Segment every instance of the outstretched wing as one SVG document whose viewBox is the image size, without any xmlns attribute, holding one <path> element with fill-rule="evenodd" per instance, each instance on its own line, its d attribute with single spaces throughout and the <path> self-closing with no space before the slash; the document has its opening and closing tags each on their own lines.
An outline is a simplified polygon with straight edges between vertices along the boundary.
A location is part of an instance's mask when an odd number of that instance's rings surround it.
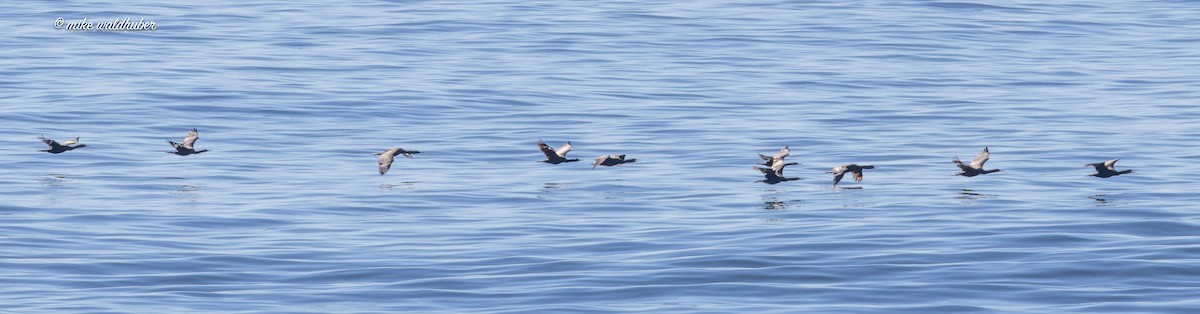
<svg viewBox="0 0 1200 314">
<path fill-rule="evenodd" d="M 852 174 L 856 182 L 861 182 L 863 179 L 863 171 L 860 169 L 856 171 L 852 171 Z"/>
<path fill-rule="evenodd" d="M 988 161 L 990 157 L 990 153 L 988 147 L 985 147 L 974 159 L 971 163 L 970 166 L 974 168 L 982 170 L 984 166 L 984 164 Z"/>
<path fill-rule="evenodd" d="M 1109 170 L 1116 171 L 1115 168 L 1115 163 L 1120 159 L 1118 158 L 1119 159 L 1114 159 L 1103 163 L 1104 167 L 1105 167 Z"/>
<path fill-rule="evenodd" d="M 965 164 L 956 156 L 952 161 L 954 163 L 962 170 L 965 171 L 970 171 L 975 169 Z"/>
<path fill-rule="evenodd" d="M 596 158 L 592 168 L 594 169 L 597 166 L 603 164 L 611 158 L 611 156 L 609 155 L 604 155 L 606 156 L 601 156 Z"/>
<path fill-rule="evenodd" d="M 555 151 L 549 146 L 543 142 L 544 141 L 539 140 L 538 145 L 540 150 L 545 154 L 548 159 L 552 160 L 558 157 L 559 157 Z"/>
<path fill-rule="evenodd" d="M 194 149 L 194 143 L 199 139 L 198 130 L 193 127 L 183 141 L 183 147 L 190 149 Z"/>
<path fill-rule="evenodd" d="M 833 185 L 835 186 L 841 181 L 844 176 L 844 174 L 846 173 L 842 172 L 836 175 L 833 180 Z"/>
<path fill-rule="evenodd" d="M 783 178 L 779 175 L 773 169 L 767 168 L 753 167 L 757 170 L 764 174 L 765 181 L 783 181 Z"/>
<path fill-rule="evenodd" d="M 393 162 L 395 153 L 396 153 L 396 149 L 389 149 L 389 150 L 379 154 L 379 171 L 381 175 L 385 174 L 390 168 Z"/>
<path fill-rule="evenodd" d="M 44 143 L 52 148 L 62 147 L 61 146 L 61 145 L 57 142 L 51 139 L 46 138 L 42 137 L 39 137 L 43 142 Z"/>
<path fill-rule="evenodd" d="M 573 147 L 570 141 L 566 141 L 568 142 L 563 145 L 560 148 L 554 152 L 557 156 L 565 158 L 568 152 L 569 153 Z"/>
<path fill-rule="evenodd" d="M 784 146 L 786 147 L 780 149 L 774 156 L 775 159 L 782 159 L 790 155 L 790 149 L 788 146 Z"/>
<path fill-rule="evenodd" d="M 794 162 L 792 163 L 786 163 L 781 159 L 776 159 L 776 161 L 772 164 L 771 168 L 776 174 L 781 176 L 783 175 L 783 171 L 786 166 L 799 164 Z"/>
</svg>

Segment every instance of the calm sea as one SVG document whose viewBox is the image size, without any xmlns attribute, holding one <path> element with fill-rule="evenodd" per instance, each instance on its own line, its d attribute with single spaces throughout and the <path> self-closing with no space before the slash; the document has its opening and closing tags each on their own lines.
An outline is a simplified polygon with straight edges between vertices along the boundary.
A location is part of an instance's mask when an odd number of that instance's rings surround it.
<svg viewBox="0 0 1200 314">
<path fill-rule="evenodd" d="M 0 276 L 0 313 L 1197 313 L 1200 301 L 1200 4 L 1192 1 L 609 1 L 217 1 L 196 2 L 124 1 L 23 1 L 0 4 Z M 769 186 L 751 166 L 786 144 L 793 149 L 787 174 L 803 179 Z M 57 18 L 70 22 L 154 21 L 153 31 L 87 31 L 55 29 Z M 993 152 L 988 166 L 1003 172 L 970 178 L 956 177 L 953 156 L 969 160 L 986 145 Z M 862 181 L 834 190 L 829 168 L 849 162 L 874 165 Z M 571 140 L 578 163 L 549 165 L 535 145 L 540 138 L 554 147 Z M 375 154 L 391 146 L 424 151 L 414 159 L 398 158 L 388 175 L 378 175 Z M 200 129 L 203 154 L 183 157 L 164 153 L 191 128 Z M 88 147 L 56 155 L 39 152 L 41 135 L 61 141 L 79 136 Z M 1115 159 L 1135 173 L 1101 180 L 1082 164 Z M 625 153 L 638 163 L 590 170 L 593 157 Z"/>
</svg>

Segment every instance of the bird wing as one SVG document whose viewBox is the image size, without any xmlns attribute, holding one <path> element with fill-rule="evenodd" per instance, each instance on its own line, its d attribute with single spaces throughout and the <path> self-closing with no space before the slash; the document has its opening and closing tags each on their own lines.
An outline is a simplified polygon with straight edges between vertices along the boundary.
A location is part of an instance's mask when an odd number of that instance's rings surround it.
<svg viewBox="0 0 1200 314">
<path fill-rule="evenodd" d="M 788 146 L 784 146 L 786 147 L 780 149 L 774 156 L 775 159 L 782 159 L 790 155 L 790 149 Z"/>
<path fill-rule="evenodd" d="M 565 158 L 568 152 L 569 153 L 573 147 L 570 141 L 569 141 L 563 145 L 557 150 L 556 149 L 555 153 L 557 156 Z"/>
<path fill-rule="evenodd" d="M 38 138 L 41 139 L 44 143 L 52 148 L 60 147 L 61 145 L 57 142 L 51 139 L 50 139 L 42 137 Z"/>
<path fill-rule="evenodd" d="M 394 159 L 395 149 L 389 149 L 389 150 L 379 154 L 379 171 L 381 175 L 385 174 L 389 170 L 392 163 Z"/>
<path fill-rule="evenodd" d="M 594 163 L 593 165 L 593 169 L 598 165 L 600 165 L 611 158 L 611 156 L 607 155 L 603 156 L 601 156 L 596 158 Z"/>
<path fill-rule="evenodd" d="M 845 173 L 843 172 L 839 172 L 841 173 L 837 173 L 833 180 L 833 185 L 835 186 L 841 181 L 844 176 Z"/>
<path fill-rule="evenodd" d="M 772 162 L 775 158 L 771 156 L 767 156 L 760 153 L 758 154 L 761 159 L 767 162 Z"/>
<path fill-rule="evenodd" d="M 776 174 L 782 176 L 784 168 L 789 165 L 794 165 L 799 164 L 794 162 L 792 163 L 786 163 L 782 160 L 778 159 L 772 164 L 771 168 Z"/>
<path fill-rule="evenodd" d="M 759 171 L 764 174 L 765 181 L 781 181 L 784 179 L 776 173 L 773 169 L 767 168 L 756 167 L 754 169 Z"/>
<path fill-rule="evenodd" d="M 1104 167 L 1105 167 L 1109 170 L 1116 171 L 1115 168 L 1115 163 L 1120 159 L 1118 158 L 1119 159 L 1114 159 L 1103 163 Z"/>
<path fill-rule="evenodd" d="M 852 171 L 852 174 L 856 182 L 861 182 L 863 178 L 863 171 L 860 169 L 856 171 Z"/>
<path fill-rule="evenodd" d="M 192 149 L 194 144 L 199 138 L 198 131 L 194 128 L 190 130 L 190 131 L 183 141 L 183 145 L 185 148 Z"/>
<path fill-rule="evenodd" d="M 538 144 L 540 151 L 544 153 L 546 155 L 548 159 L 552 160 L 558 157 L 559 157 L 555 151 L 549 146 L 543 142 L 544 141 L 539 140 Z"/>
<path fill-rule="evenodd" d="M 954 163 L 962 170 L 965 171 L 970 171 L 975 169 L 970 166 L 965 164 L 956 156 L 952 161 Z"/>
<path fill-rule="evenodd" d="M 983 170 L 984 164 L 988 161 L 990 157 L 990 153 L 988 147 L 985 147 L 974 159 L 971 163 L 970 166 L 977 169 Z"/>
</svg>

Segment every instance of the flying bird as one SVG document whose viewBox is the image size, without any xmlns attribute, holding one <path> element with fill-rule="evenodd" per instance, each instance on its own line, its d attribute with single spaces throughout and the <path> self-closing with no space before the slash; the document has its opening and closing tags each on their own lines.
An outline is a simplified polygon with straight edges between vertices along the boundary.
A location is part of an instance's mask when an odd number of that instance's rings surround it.
<svg viewBox="0 0 1200 314">
<path fill-rule="evenodd" d="M 756 181 L 771 184 L 775 184 L 786 181 L 798 180 L 801 178 L 795 177 L 784 177 L 783 171 L 786 166 L 799 164 L 797 163 L 784 163 L 781 159 L 777 159 L 771 166 L 770 168 L 766 168 L 755 166 L 753 169 L 760 171 L 764 176 L 764 180 Z"/>
<path fill-rule="evenodd" d="M 596 158 L 594 163 L 592 169 L 595 169 L 597 165 L 610 166 L 619 166 L 626 163 L 632 163 L 637 161 L 637 159 L 626 159 L 626 154 L 621 154 L 617 155 L 611 155 L 601 156 Z"/>
<path fill-rule="evenodd" d="M 768 166 L 772 166 L 777 161 L 781 161 L 786 157 L 790 155 L 790 147 L 786 146 L 780 149 L 775 155 L 771 156 L 764 155 L 760 153 L 759 157 L 764 160 L 763 165 Z"/>
<path fill-rule="evenodd" d="M 192 128 L 181 144 L 170 140 L 167 142 L 174 147 L 175 151 L 167 152 L 181 156 L 187 156 L 187 155 L 203 153 L 208 151 L 207 149 L 199 150 L 195 150 L 194 147 L 195 142 L 199 139 L 198 129 Z"/>
<path fill-rule="evenodd" d="M 391 148 L 382 152 L 373 154 L 379 156 L 379 172 L 381 176 L 387 173 L 391 166 L 396 155 L 402 155 L 408 158 L 412 158 L 414 154 L 422 153 L 419 151 L 410 151 L 397 147 L 395 148 Z"/>
<path fill-rule="evenodd" d="M 62 143 L 57 142 L 51 139 L 46 138 L 43 136 L 39 136 L 43 143 L 49 146 L 49 149 L 38 151 L 45 152 L 54 154 L 58 154 L 64 152 L 88 146 L 85 144 L 79 144 L 79 136 L 74 139 L 66 141 Z"/>
<path fill-rule="evenodd" d="M 952 161 L 963 171 L 953 174 L 959 176 L 971 177 L 979 175 L 1002 171 L 999 169 L 983 170 L 984 164 L 990 159 L 990 153 L 988 147 L 985 147 L 974 159 L 969 165 L 963 163 L 956 155 Z"/>
<path fill-rule="evenodd" d="M 856 182 L 861 182 L 863 178 L 863 169 L 874 169 L 875 167 L 871 165 L 865 165 L 861 166 L 852 163 L 836 167 L 826 173 L 834 174 L 833 184 L 836 188 L 837 184 L 842 180 L 846 172 L 850 172 L 854 178 Z"/>
<path fill-rule="evenodd" d="M 1095 168 L 1096 172 L 1090 176 L 1094 176 L 1102 178 L 1106 178 L 1123 174 L 1133 173 L 1133 170 L 1128 169 L 1120 171 L 1116 171 L 1115 167 L 1115 163 L 1119 160 L 1119 158 L 1100 163 L 1092 163 L 1084 165 L 1085 167 L 1090 166 Z"/>
<path fill-rule="evenodd" d="M 539 140 L 538 145 L 540 150 L 547 156 L 547 160 L 541 161 L 552 164 L 557 164 L 567 162 L 576 162 L 580 159 L 567 159 L 566 155 L 570 152 L 573 147 L 570 141 L 568 141 L 557 150 L 552 149 L 549 145 L 545 144 L 542 140 Z"/>
</svg>

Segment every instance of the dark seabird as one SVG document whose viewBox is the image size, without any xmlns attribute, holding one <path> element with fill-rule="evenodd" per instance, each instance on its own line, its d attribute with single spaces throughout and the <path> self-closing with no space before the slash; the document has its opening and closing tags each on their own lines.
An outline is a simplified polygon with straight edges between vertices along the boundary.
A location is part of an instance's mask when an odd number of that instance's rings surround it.
<svg viewBox="0 0 1200 314">
<path fill-rule="evenodd" d="M 777 160 L 781 161 L 786 157 L 790 155 L 790 147 L 786 146 L 781 149 L 773 156 L 767 156 L 760 153 L 759 155 L 764 161 L 763 165 L 768 166 L 773 166 Z"/>
<path fill-rule="evenodd" d="M 871 165 L 867 165 L 861 166 L 852 163 L 836 167 L 827 173 L 834 174 L 833 185 L 836 186 L 841 181 L 844 176 L 846 172 L 851 172 L 856 182 L 861 182 L 863 178 L 863 169 L 874 169 L 875 167 Z"/>
<path fill-rule="evenodd" d="M 963 171 L 953 175 L 960 176 L 971 177 L 983 174 L 985 174 L 1002 171 L 999 169 L 984 170 L 983 168 L 985 163 L 989 160 L 990 154 L 988 147 L 985 147 L 975 158 L 969 165 L 964 164 L 956 155 L 952 161 Z"/>
<path fill-rule="evenodd" d="M 564 157 L 571 151 L 573 146 L 570 141 L 563 145 L 557 150 L 552 149 L 540 139 L 538 145 L 540 150 L 547 156 L 547 160 L 541 161 L 552 164 L 557 164 L 565 162 L 576 162 L 580 159 L 568 159 Z"/>
<path fill-rule="evenodd" d="M 379 171 L 380 175 L 384 175 L 390 168 L 396 155 L 402 155 L 408 158 L 412 158 L 412 155 L 422 153 L 418 151 L 408 151 L 401 148 L 397 147 L 395 148 L 391 148 L 383 152 L 373 154 L 379 156 Z"/>
<path fill-rule="evenodd" d="M 1093 163 L 1084 165 L 1085 167 L 1088 166 L 1094 167 L 1097 173 L 1090 175 L 1102 178 L 1106 178 L 1118 175 L 1130 173 L 1134 171 L 1129 169 L 1120 171 L 1115 171 L 1115 164 L 1119 159 L 1119 158 L 1100 163 Z"/>
<path fill-rule="evenodd" d="M 621 165 L 625 163 L 632 163 L 637 161 L 637 159 L 626 159 L 624 154 L 617 155 L 609 155 L 603 156 L 596 158 L 594 163 L 592 169 L 599 165 L 608 166 L 617 166 Z"/>
<path fill-rule="evenodd" d="M 797 163 L 785 163 L 780 159 L 774 162 L 770 168 L 766 168 L 755 166 L 754 169 L 764 173 L 764 180 L 756 181 L 770 184 L 774 184 L 786 181 L 798 180 L 801 178 L 795 177 L 784 177 L 783 171 L 786 166 L 799 164 Z"/>
<path fill-rule="evenodd" d="M 50 148 L 46 150 L 39 150 L 40 152 L 46 152 L 54 154 L 58 154 L 67 151 L 73 150 L 79 148 L 86 147 L 86 144 L 79 144 L 79 137 L 62 143 L 57 142 L 51 139 L 46 138 L 43 136 L 39 136 L 43 143 L 47 144 Z"/>
<path fill-rule="evenodd" d="M 168 140 L 168 143 L 174 147 L 176 151 L 170 152 L 166 152 L 182 156 L 187 156 L 187 155 L 203 153 L 208 151 L 207 149 L 199 150 L 194 150 L 194 144 L 199 138 L 198 131 L 193 127 L 183 141 L 183 143 L 179 143 Z"/>
</svg>

